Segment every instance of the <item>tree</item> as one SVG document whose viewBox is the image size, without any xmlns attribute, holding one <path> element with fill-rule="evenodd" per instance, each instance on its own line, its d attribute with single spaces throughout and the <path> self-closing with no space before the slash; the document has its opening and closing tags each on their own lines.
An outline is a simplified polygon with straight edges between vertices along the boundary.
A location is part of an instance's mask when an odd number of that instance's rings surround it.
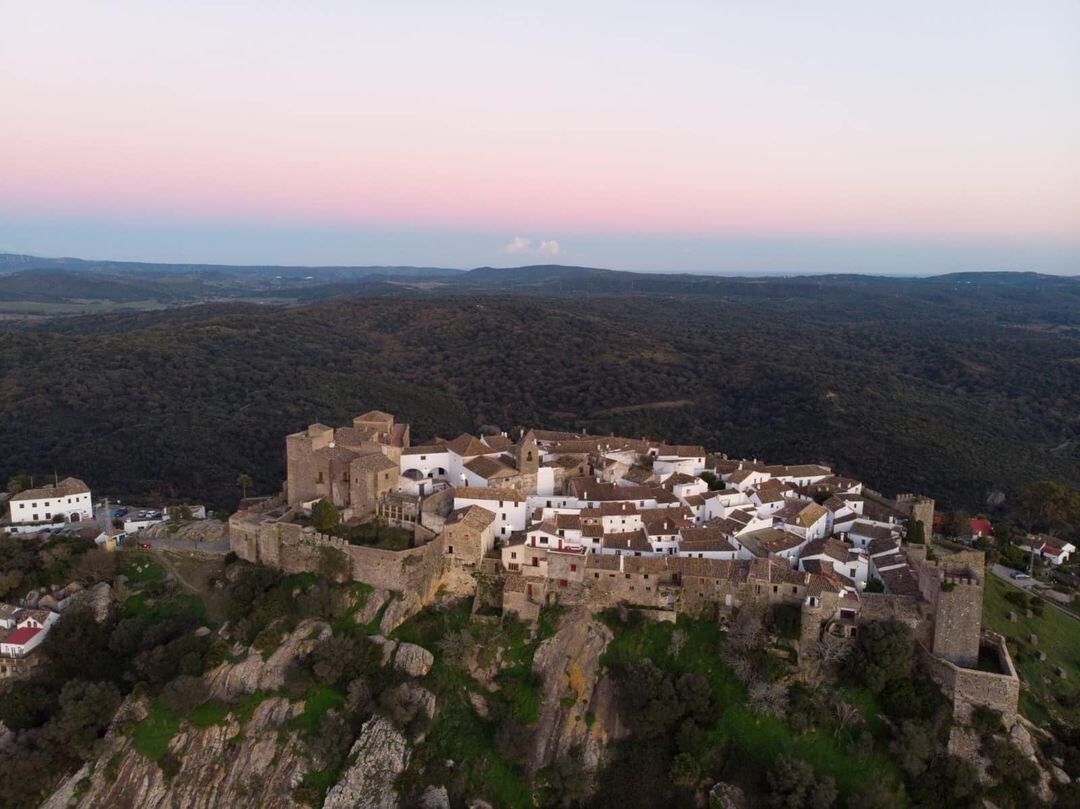
<svg viewBox="0 0 1080 809">
<path fill-rule="evenodd" d="M 922 545 L 926 543 L 926 537 L 925 528 L 923 522 L 912 518 L 907 521 L 906 532 L 906 538 L 908 543 Z"/>
<path fill-rule="evenodd" d="M 71 680 L 64 685 L 59 697 L 60 713 L 46 727 L 46 736 L 55 743 L 64 747 L 71 755 L 84 760 L 91 756 L 99 735 L 108 725 L 120 704 L 120 695 L 115 685 L 105 682 L 88 682 L 81 680 Z"/>
<path fill-rule="evenodd" d="M 186 716 L 197 707 L 207 701 L 210 695 L 209 688 L 201 677 L 182 674 L 172 680 L 162 689 L 161 696 L 162 702 L 175 714 L 181 717 Z"/>
<path fill-rule="evenodd" d="M 967 515 L 964 511 L 952 511 L 943 515 L 941 526 L 943 534 L 948 537 L 955 537 L 970 534 L 970 524 Z"/>
<path fill-rule="evenodd" d="M 1040 480 L 1028 485 L 1019 492 L 1014 510 L 1030 531 L 1068 532 L 1080 519 L 1080 493 L 1071 493 L 1060 483 L 1048 480 Z"/>
<path fill-rule="evenodd" d="M 312 523 L 319 532 L 325 533 L 336 527 L 341 522 L 341 515 L 339 510 L 330 502 L 324 499 L 320 499 L 312 508 Z"/>
<path fill-rule="evenodd" d="M 671 781 L 677 785 L 693 790 L 701 779 L 701 767 L 697 756 L 687 753 L 678 753 L 672 762 L 670 773 Z"/>
<path fill-rule="evenodd" d="M 873 779 L 868 782 L 848 800 L 847 805 L 850 809 L 900 809 L 903 804 L 897 794 L 878 779 Z"/>
<path fill-rule="evenodd" d="M 317 645 L 312 653 L 312 672 L 318 681 L 330 685 L 349 682 L 373 671 L 382 664 L 382 648 L 365 636 L 330 636 Z"/>
<path fill-rule="evenodd" d="M 252 486 L 253 482 L 252 477 L 246 473 L 242 473 L 238 475 L 237 482 L 237 486 L 241 489 L 242 499 L 246 499 L 247 495 L 247 490 Z"/>
<path fill-rule="evenodd" d="M 115 552 L 102 548 L 96 548 L 89 551 L 80 558 L 76 568 L 76 576 L 82 581 L 87 583 L 108 582 L 112 581 L 117 571 L 117 556 Z"/>
<path fill-rule="evenodd" d="M 8 479 L 7 490 L 10 494 L 16 494 L 32 487 L 32 477 L 26 474 L 17 474 Z"/>
<path fill-rule="evenodd" d="M 892 681 L 907 676 L 911 667 L 913 656 L 913 643 L 910 627 L 894 618 L 887 621 L 870 622 L 861 629 L 855 648 L 845 661 L 845 669 L 849 677 L 878 694 Z"/>
<path fill-rule="evenodd" d="M 827 809 L 835 803 L 837 796 L 837 791 L 833 781 L 830 777 L 817 778 L 811 766 L 805 762 L 795 758 L 781 757 L 776 766 L 767 776 L 768 791 L 765 797 L 765 805 L 774 809 Z"/>
</svg>

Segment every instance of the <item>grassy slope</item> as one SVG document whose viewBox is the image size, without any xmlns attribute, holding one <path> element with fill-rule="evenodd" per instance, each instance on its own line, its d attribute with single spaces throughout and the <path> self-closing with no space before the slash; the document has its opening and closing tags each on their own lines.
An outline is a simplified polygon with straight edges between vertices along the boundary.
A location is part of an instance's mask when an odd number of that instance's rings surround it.
<svg viewBox="0 0 1080 809">
<path fill-rule="evenodd" d="M 1018 589 L 994 576 L 989 576 L 984 594 L 984 623 L 986 627 L 1006 637 L 1016 666 L 1024 684 L 1020 704 L 1021 712 L 1030 719 L 1041 724 L 1055 715 L 1075 723 L 1080 722 L 1080 708 L 1067 709 L 1054 700 L 1054 695 L 1075 694 L 1080 684 L 1080 621 L 1064 614 L 1046 604 L 1042 616 L 1027 617 L 1024 612 L 1005 598 L 1006 592 Z M 1062 666 L 1068 673 L 1064 682 L 1054 674 L 1055 666 Z M 1038 637 L 1038 646 L 1031 646 L 1027 640 L 1030 633 Z M 1039 661 L 1035 655 L 1039 649 L 1046 653 L 1047 661 Z M 1007 616 L 1010 611 L 1018 615 L 1017 623 L 1010 622 Z"/>
</svg>

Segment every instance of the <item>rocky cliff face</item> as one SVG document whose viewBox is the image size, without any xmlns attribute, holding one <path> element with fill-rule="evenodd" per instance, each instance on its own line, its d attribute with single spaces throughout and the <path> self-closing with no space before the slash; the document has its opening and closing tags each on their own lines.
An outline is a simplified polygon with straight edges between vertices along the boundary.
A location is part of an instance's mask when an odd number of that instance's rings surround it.
<svg viewBox="0 0 1080 809">
<path fill-rule="evenodd" d="M 124 728 L 145 716 L 148 706 L 146 699 L 129 699 L 121 709 L 105 739 L 102 752 L 93 766 L 88 764 L 68 780 L 43 804 L 43 809 L 114 807 L 121 809 L 165 809 L 178 806 L 202 809 L 224 806 L 295 807 L 290 793 L 311 766 L 309 760 L 299 752 L 301 743 L 284 725 L 302 710 L 303 705 L 278 697 L 261 702 L 244 728 L 231 716 L 225 723 L 202 729 L 185 724 L 169 743 L 169 750 L 180 762 L 179 770 L 170 779 L 157 764 L 136 751 Z"/>
<path fill-rule="evenodd" d="M 386 718 L 375 716 L 366 723 L 350 752 L 350 760 L 354 761 L 327 795 L 323 805 L 324 809 L 396 809 L 399 802 L 394 786 L 396 780 L 407 766 L 410 752 L 406 739 Z"/>
<path fill-rule="evenodd" d="M 605 745 L 625 734 L 616 709 L 614 684 L 608 676 L 596 677 L 600 667 L 600 658 L 613 636 L 611 630 L 583 610 L 569 613 L 564 616 L 555 635 L 541 643 L 534 656 L 533 669 L 541 676 L 543 684 L 542 703 L 527 764 L 529 771 L 535 772 L 565 756 L 575 747 L 580 746 L 585 766 L 592 771 L 598 768 Z"/>
</svg>

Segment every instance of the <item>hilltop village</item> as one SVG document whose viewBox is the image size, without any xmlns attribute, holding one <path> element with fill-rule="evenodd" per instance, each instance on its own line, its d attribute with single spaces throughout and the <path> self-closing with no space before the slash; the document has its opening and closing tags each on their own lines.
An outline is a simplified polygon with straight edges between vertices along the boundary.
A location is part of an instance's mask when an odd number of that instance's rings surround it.
<svg viewBox="0 0 1080 809">
<path fill-rule="evenodd" d="M 681 613 L 728 623 L 741 608 L 792 605 L 800 610 L 798 665 L 812 674 L 827 647 L 854 643 L 862 625 L 893 618 L 909 625 L 928 671 L 953 700 L 956 715 L 966 717 L 979 705 L 1015 717 L 1020 683 L 1002 637 L 982 630 L 983 553 L 965 550 L 936 560 L 926 541 L 934 521 L 934 501 L 911 493 L 889 498 L 821 464 L 773 465 L 758 459 L 734 459 L 694 445 L 672 445 L 647 439 L 529 430 L 411 444 L 409 427 L 387 413 L 372 410 L 338 429 L 317 423 L 286 438 L 287 479 L 280 495 L 247 501 L 229 522 L 230 545 L 237 556 L 291 572 L 331 571 L 360 582 L 405 593 L 419 606 L 447 586 L 475 588 L 476 603 L 535 620 L 546 604 L 636 608 L 654 620 L 673 621 Z M 407 532 L 406 547 L 388 548 L 317 530 L 311 518 L 322 502 L 332 505 L 344 525 L 376 525 Z"/>
</svg>

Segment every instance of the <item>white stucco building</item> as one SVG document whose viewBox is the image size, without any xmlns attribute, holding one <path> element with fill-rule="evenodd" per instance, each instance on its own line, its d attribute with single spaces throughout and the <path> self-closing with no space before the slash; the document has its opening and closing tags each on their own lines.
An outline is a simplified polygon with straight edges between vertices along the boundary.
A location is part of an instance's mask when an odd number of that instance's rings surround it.
<svg viewBox="0 0 1080 809">
<path fill-rule="evenodd" d="M 24 531 L 37 525 L 45 527 L 49 524 L 63 522 L 73 522 L 94 517 L 90 489 L 83 481 L 69 476 L 56 484 L 30 489 L 14 494 L 9 501 L 10 518 L 13 528 Z"/>
</svg>

